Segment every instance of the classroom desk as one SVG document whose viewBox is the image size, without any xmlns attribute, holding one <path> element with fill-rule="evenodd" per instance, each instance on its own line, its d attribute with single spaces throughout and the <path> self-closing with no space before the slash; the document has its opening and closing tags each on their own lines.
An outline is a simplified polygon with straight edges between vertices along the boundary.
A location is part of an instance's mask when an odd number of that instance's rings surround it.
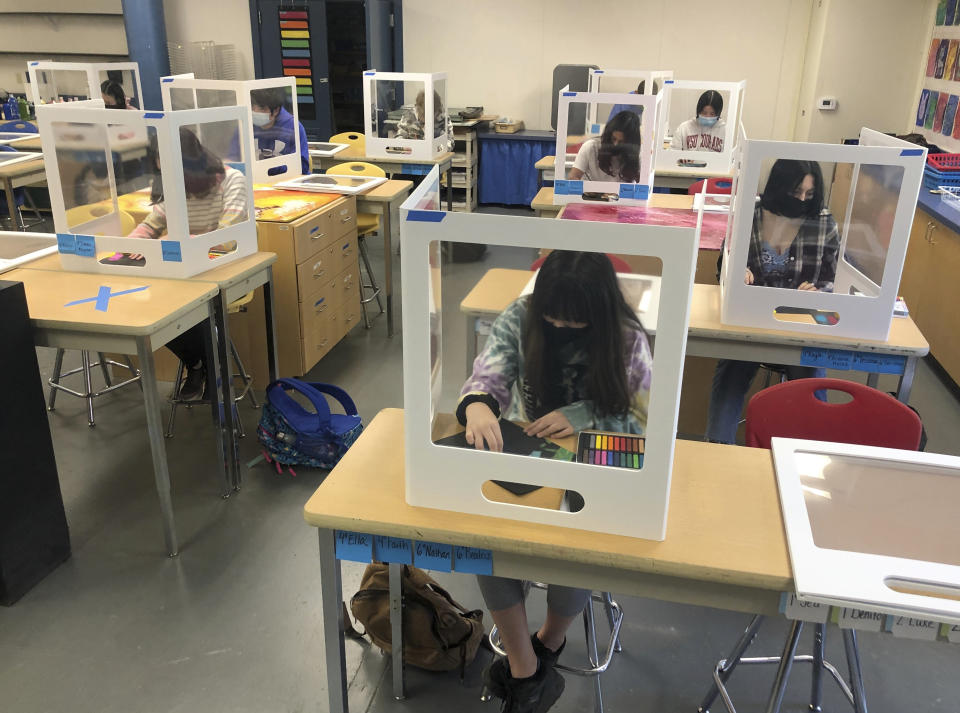
<svg viewBox="0 0 960 713">
<path fill-rule="evenodd" d="M 732 173 L 711 171 L 703 168 L 685 168 L 677 166 L 668 170 L 656 169 L 654 179 L 654 185 L 659 187 L 688 189 L 690 185 L 700 180 L 713 177 L 726 178 L 732 177 Z M 555 164 L 555 156 L 543 156 L 534 165 L 537 172 L 538 185 L 543 186 L 545 172 L 554 170 Z"/>
<path fill-rule="evenodd" d="M 903 370 L 900 374 L 897 398 L 905 404 L 909 399 L 917 360 L 928 353 L 929 345 L 910 317 L 893 317 L 888 340 L 883 342 L 722 324 L 720 320 L 720 286 L 695 283 L 693 289 L 686 355 L 741 360 L 774 364 L 801 365 L 802 350 L 807 347 L 832 349 L 855 352 L 865 352 L 904 357 Z M 467 375 L 471 372 L 477 349 L 479 321 L 495 319 L 521 292 L 531 277 L 530 271 L 493 268 L 488 271 L 461 302 L 460 309 L 467 319 Z M 868 373 L 868 384 L 875 387 L 877 374 Z"/>
<path fill-rule="evenodd" d="M 433 165 L 438 165 L 440 174 L 446 176 L 447 192 L 447 211 L 452 211 L 453 188 L 450 173 L 453 163 L 454 153 L 448 152 L 431 159 L 414 159 L 404 156 L 388 157 L 367 157 L 363 151 L 351 146 L 329 157 L 311 157 L 311 164 L 312 170 L 318 168 L 324 171 L 337 164 L 354 161 L 365 162 L 378 166 L 388 174 L 403 174 L 426 175 Z"/>
<path fill-rule="evenodd" d="M 794 589 L 771 457 L 766 450 L 680 440 L 676 441 L 666 539 L 659 542 L 407 505 L 404 494 L 403 410 L 387 409 L 377 415 L 307 503 L 303 514 L 308 524 L 318 528 L 321 577 L 321 603 L 325 634 L 326 674 L 330 713 L 345 713 L 348 709 L 340 564 L 335 555 L 335 530 L 339 529 L 493 550 L 494 575 L 541 581 L 757 614 L 777 614 L 780 592 Z M 394 658 L 394 694 L 402 694 L 402 666 Z M 399 585 L 400 565 L 392 565 L 391 574 Z"/>
<path fill-rule="evenodd" d="M 42 145 L 39 133 L 34 137 L 24 139 L 20 139 L 16 141 L 15 145 L 18 151 L 42 151 Z"/>
<path fill-rule="evenodd" d="M 139 359 L 150 446 L 167 550 L 170 556 L 177 555 L 178 549 L 170 489 L 170 481 L 159 409 L 160 405 L 152 352 L 179 334 L 208 318 L 212 327 L 205 335 L 212 360 L 216 366 L 217 354 L 213 348 L 214 300 L 218 292 L 216 283 L 119 276 L 114 277 L 97 274 L 21 268 L 5 274 L 3 279 L 23 282 L 36 346 L 136 354 Z M 225 465 L 224 437 L 217 400 L 211 399 L 213 419 L 218 432 L 218 461 L 227 494 L 233 485 Z M 216 368 L 210 370 L 209 387 L 216 393 Z M 132 293 L 116 294 L 125 290 L 138 290 Z"/>
<path fill-rule="evenodd" d="M 38 156 L 36 160 L 27 160 L 4 167 L 0 167 L 0 181 L 6 197 L 7 207 L 11 221 L 15 221 L 17 211 L 14 190 L 21 187 L 45 182 L 46 178 L 44 162 L 42 156 Z M 25 230 L 22 224 L 17 229 Z"/>
</svg>

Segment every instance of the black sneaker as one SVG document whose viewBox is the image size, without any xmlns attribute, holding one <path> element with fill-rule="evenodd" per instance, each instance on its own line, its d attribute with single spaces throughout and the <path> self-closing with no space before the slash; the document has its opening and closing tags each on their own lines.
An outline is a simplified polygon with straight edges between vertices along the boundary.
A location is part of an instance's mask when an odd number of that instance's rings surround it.
<svg viewBox="0 0 960 713">
<path fill-rule="evenodd" d="M 515 679 L 511 677 L 507 679 L 500 713 L 546 713 L 556 702 L 564 690 L 565 682 L 563 678 L 555 668 L 541 664 L 533 677 L 522 679 Z"/>
<path fill-rule="evenodd" d="M 198 368 L 188 368 L 186 371 L 186 376 L 183 381 L 178 396 L 179 400 L 184 401 L 193 401 L 202 398 L 206 382 L 206 368 L 202 366 Z"/>
<path fill-rule="evenodd" d="M 483 682 L 487 689 L 497 697 L 504 698 L 505 694 L 506 681 L 510 678 L 506 657 L 498 657 L 483 670 Z M 545 646 L 534 632 L 531 636 L 531 641 L 534 651 L 542 665 L 551 668 L 555 666 L 559 656 L 565 646 L 566 640 L 557 651 L 552 651 Z"/>
<path fill-rule="evenodd" d="M 559 657 L 565 646 L 566 642 L 566 638 L 556 651 L 547 648 L 541 641 L 535 632 L 531 637 L 532 646 L 539 660 L 549 667 L 555 666 Z"/>
</svg>

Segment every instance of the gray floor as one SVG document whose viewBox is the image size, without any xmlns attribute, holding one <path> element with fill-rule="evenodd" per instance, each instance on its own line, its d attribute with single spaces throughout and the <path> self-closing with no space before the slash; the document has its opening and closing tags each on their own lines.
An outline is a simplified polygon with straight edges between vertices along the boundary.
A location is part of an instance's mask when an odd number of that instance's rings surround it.
<svg viewBox="0 0 960 713">
<path fill-rule="evenodd" d="M 69 711 L 73 713 L 326 711 L 323 639 L 317 604 L 320 576 L 314 531 L 302 522 L 302 505 L 322 481 L 323 473 L 300 469 L 296 478 L 278 474 L 261 463 L 248 471 L 242 492 L 220 500 L 207 411 L 182 412 L 175 437 L 168 445 L 182 553 L 175 559 L 165 558 L 140 396 L 134 387 L 99 400 L 96 428 L 87 428 L 82 403 L 62 395 L 50 418 L 74 555 L 13 607 L 0 609 L 0 712 Z M 619 598 L 626 612 L 623 646 L 602 682 L 608 711 L 693 711 L 708 686 L 712 664 L 727 650 L 746 623 L 746 615 L 634 598 Z M 873 711 L 957 711 L 960 647 L 862 634 L 861 647 L 868 698 Z M 401 703 L 392 699 L 387 659 L 371 646 L 347 641 L 351 709 L 375 713 L 402 710 L 494 711 L 495 705 L 478 702 L 481 655 L 462 685 L 455 674 L 408 673 L 409 698 Z M 384 407 L 402 407 L 401 338 L 387 339 L 382 317 L 369 332 L 356 328 L 309 376 L 341 385 L 354 397 L 366 422 Z M 931 451 L 960 454 L 960 404 L 925 363 L 919 368 L 912 403 L 924 415 Z M 455 309 L 462 295 L 490 265 L 529 265 L 528 254 L 495 250 L 483 263 L 450 265 L 445 289 L 444 369 L 463 369 L 464 326 Z M 760 711 L 774 672 L 766 668 L 738 672 L 731 686 L 740 711 Z M 566 692 L 554 711 L 591 710 L 594 695 L 589 682 L 568 676 Z M 472 578 L 441 575 L 437 577 L 467 606 L 482 606 Z M 785 711 L 805 711 L 809 674 L 799 667 L 789 687 Z M 772 654 L 781 647 L 787 622 L 769 620 L 755 650 Z M 344 563 L 344 592 L 356 590 L 363 566 Z M 828 630 L 828 652 L 838 665 L 843 663 L 838 629 Z M 575 626 L 565 660 L 574 661 L 583 653 L 583 637 Z M 253 437 L 242 443 L 242 461 L 250 461 L 259 453 Z M 530 607 L 534 623 L 543 615 L 543 597 L 533 594 Z M 840 710 L 838 693 L 828 684 L 826 710 Z M 40 349 L 41 373 L 51 373 L 52 351 Z M 241 410 L 248 430 L 253 431 L 257 414 L 246 405 Z M 383 264 L 377 240 L 369 244 L 375 263 Z M 800 646 L 810 645 L 807 631 Z"/>
</svg>

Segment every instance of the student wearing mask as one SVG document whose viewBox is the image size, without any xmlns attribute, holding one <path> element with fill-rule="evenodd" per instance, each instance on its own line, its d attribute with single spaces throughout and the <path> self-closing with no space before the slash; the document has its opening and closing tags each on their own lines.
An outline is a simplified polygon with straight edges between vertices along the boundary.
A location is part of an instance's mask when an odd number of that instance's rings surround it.
<svg viewBox="0 0 960 713">
<path fill-rule="evenodd" d="M 608 121 L 601 136 L 587 141 L 581 146 L 573 165 L 567 175 L 567 180 L 603 181 L 622 183 L 639 183 L 640 177 L 641 125 L 639 116 L 631 110 L 620 112 Z"/>
<path fill-rule="evenodd" d="M 284 107 L 288 94 L 285 87 L 272 87 L 263 89 L 252 90 L 250 96 L 255 145 L 258 159 L 293 153 L 296 147 L 294 133 L 298 131 L 299 137 L 302 174 L 306 175 L 311 172 L 309 149 L 305 128 L 298 121 L 295 129 L 293 115 Z"/>
<path fill-rule="evenodd" d="M 723 152 L 726 129 L 725 121 L 721 117 L 723 106 L 722 96 L 716 90 L 707 90 L 701 95 L 697 104 L 695 118 L 687 120 L 676 129 L 672 137 L 671 148 L 676 150 L 693 151 L 704 151 Z"/>
<path fill-rule="evenodd" d="M 109 79 L 101 82 L 101 96 L 105 104 L 105 108 L 114 109 L 128 109 L 129 108 L 125 93 L 121 84 L 115 81 Z"/>
</svg>

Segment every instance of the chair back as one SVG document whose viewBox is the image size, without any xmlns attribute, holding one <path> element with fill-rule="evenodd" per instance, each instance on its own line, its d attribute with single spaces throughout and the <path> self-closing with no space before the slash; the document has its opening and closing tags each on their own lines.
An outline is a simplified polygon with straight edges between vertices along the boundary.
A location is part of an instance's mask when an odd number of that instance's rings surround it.
<svg viewBox="0 0 960 713">
<path fill-rule="evenodd" d="M 704 184 L 707 184 L 707 194 L 731 194 L 732 188 L 732 179 L 723 177 L 712 177 L 714 178 L 704 179 L 691 184 L 688 189 L 688 195 L 693 195 L 702 192 Z"/>
<path fill-rule="evenodd" d="M 67 210 L 66 214 L 69 225 L 79 225 L 99 217 L 106 215 L 112 211 L 112 206 L 108 203 L 102 202 L 97 204 L 76 206 Z M 118 212 L 120 223 L 120 236 L 128 236 L 137 226 L 137 220 L 129 213 L 120 209 Z"/>
<path fill-rule="evenodd" d="M 13 120 L 0 124 L 0 132 L 29 133 L 39 133 L 38 128 L 31 123 L 20 120 Z"/>
<path fill-rule="evenodd" d="M 885 393 L 859 383 L 829 378 L 808 378 L 785 382 L 760 391 L 749 400 L 746 412 L 746 445 L 751 447 L 770 448 L 771 437 L 785 437 L 912 450 L 919 448 L 923 426 L 919 417 L 911 408 Z M 815 392 L 822 389 L 841 390 L 853 398 L 845 403 L 827 403 L 816 398 Z"/>
<path fill-rule="evenodd" d="M 365 151 L 365 137 L 363 133 L 353 132 L 342 132 L 330 137 L 329 142 L 332 143 L 347 144 L 356 148 L 361 151 Z"/>
<path fill-rule="evenodd" d="M 612 264 L 616 273 L 632 274 L 633 271 L 630 265 L 622 259 L 614 255 L 608 254 L 606 255 Z M 539 269 L 545 261 L 547 256 L 543 256 L 535 260 L 531 265 L 530 270 L 535 271 Z"/>
<path fill-rule="evenodd" d="M 376 165 L 364 162 L 346 162 L 332 166 L 326 170 L 326 174 L 337 175 L 345 175 L 381 177 L 386 177 L 385 171 Z"/>
</svg>

